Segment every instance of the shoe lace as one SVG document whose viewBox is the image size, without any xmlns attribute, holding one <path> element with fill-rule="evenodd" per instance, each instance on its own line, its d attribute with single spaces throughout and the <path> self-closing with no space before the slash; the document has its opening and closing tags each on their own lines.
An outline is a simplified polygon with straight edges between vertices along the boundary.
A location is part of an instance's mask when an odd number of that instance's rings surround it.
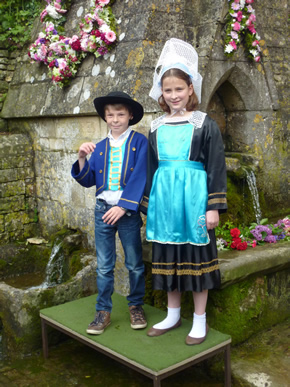
<svg viewBox="0 0 290 387">
<path fill-rule="evenodd" d="M 143 320 L 144 316 L 143 315 L 143 310 L 141 306 L 137 306 L 131 310 L 131 313 L 135 321 L 136 320 Z"/>
<path fill-rule="evenodd" d="M 97 313 L 93 322 L 93 324 L 97 325 L 98 323 L 102 323 L 104 322 L 105 314 L 106 313 L 98 312 Z"/>
</svg>

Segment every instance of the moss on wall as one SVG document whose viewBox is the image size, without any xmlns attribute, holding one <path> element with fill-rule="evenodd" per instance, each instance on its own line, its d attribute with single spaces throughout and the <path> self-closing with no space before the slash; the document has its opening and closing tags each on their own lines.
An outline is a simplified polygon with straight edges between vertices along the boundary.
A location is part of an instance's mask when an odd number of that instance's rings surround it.
<svg viewBox="0 0 290 387">
<path fill-rule="evenodd" d="M 289 272 L 283 271 L 266 276 L 255 276 L 221 290 L 214 290 L 209 292 L 209 297 L 207 310 L 207 314 L 209 322 L 214 328 L 231 335 L 234 344 L 240 343 L 244 341 L 252 335 L 273 325 L 285 320 L 290 314 L 288 306 L 289 304 L 289 295 L 287 295 L 287 277 L 289 277 Z"/>
<path fill-rule="evenodd" d="M 207 319 L 210 326 L 220 331 L 231 335 L 233 344 L 235 345 L 244 341 L 254 334 L 270 327 L 289 318 L 290 314 L 289 306 L 289 295 L 287 291 L 287 285 L 289 278 L 289 269 L 266 275 L 256 275 L 220 290 L 210 290 L 207 307 Z M 164 291 L 156 291 L 152 290 L 152 284 L 151 265 L 146 263 L 146 289 L 145 302 L 163 310 L 167 310 L 167 293 Z M 194 308 L 193 303 L 192 292 L 182 292 L 181 312 L 182 317 L 191 320 L 193 315 Z"/>
<path fill-rule="evenodd" d="M 253 205 L 253 200 L 246 181 L 245 177 L 237 175 L 239 174 L 228 173 L 227 182 L 227 193 L 228 209 L 227 213 L 221 215 L 221 223 L 226 220 L 230 220 L 236 225 L 248 225 L 252 222 L 256 220 Z"/>
</svg>

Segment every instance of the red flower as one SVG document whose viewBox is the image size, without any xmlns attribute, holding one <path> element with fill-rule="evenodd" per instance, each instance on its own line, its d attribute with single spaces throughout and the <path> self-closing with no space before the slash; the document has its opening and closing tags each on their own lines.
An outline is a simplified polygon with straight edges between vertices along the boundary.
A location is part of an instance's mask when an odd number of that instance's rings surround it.
<svg viewBox="0 0 290 387">
<path fill-rule="evenodd" d="M 242 242 L 241 238 L 240 238 L 236 237 L 238 238 L 233 238 L 232 242 L 230 246 L 230 247 L 234 249 L 237 248 L 238 245 L 242 243 Z"/>
<path fill-rule="evenodd" d="M 238 238 L 241 233 L 239 229 L 237 228 L 233 228 L 235 229 L 231 229 L 230 232 L 231 236 L 234 238 Z"/>
<path fill-rule="evenodd" d="M 247 242 L 240 242 L 242 243 L 238 244 L 236 248 L 238 249 L 236 250 L 246 250 L 247 248 Z"/>
<path fill-rule="evenodd" d="M 81 45 L 79 40 L 75 40 L 77 41 L 72 42 L 71 46 L 73 50 L 77 51 L 81 51 Z"/>
</svg>

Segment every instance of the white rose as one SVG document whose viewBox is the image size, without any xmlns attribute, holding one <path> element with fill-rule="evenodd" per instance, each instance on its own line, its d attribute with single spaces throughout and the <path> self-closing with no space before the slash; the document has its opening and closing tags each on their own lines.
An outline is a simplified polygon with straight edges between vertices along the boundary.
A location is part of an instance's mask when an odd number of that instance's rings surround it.
<svg viewBox="0 0 290 387">
<path fill-rule="evenodd" d="M 46 8 L 46 10 L 49 16 L 53 18 L 54 19 L 60 19 L 62 16 L 57 12 L 55 7 L 51 5 L 48 5 Z"/>
</svg>

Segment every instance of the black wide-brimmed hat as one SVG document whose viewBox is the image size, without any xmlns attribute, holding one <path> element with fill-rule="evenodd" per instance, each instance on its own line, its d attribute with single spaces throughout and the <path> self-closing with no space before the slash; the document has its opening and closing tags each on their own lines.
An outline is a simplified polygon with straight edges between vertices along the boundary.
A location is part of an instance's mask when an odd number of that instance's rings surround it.
<svg viewBox="0 0 290 387">
<path fill-rule="evenodd" d="M 105 122 L 105 110 L 104 112 L 105 105 L 112 104 L 122 104 L 131 106 L 133 118 L 129 121 L 129 125 L 133 125 L 138 123 L 142 119 L 144 112 L 143 108 L 141 104 L 134 100 L 127 94 L 123 92 L 119 91 L 115 91 L 110 93 L 106 96 L 94 98 L 94 105 L 97 112 Z"/>
</svg>

